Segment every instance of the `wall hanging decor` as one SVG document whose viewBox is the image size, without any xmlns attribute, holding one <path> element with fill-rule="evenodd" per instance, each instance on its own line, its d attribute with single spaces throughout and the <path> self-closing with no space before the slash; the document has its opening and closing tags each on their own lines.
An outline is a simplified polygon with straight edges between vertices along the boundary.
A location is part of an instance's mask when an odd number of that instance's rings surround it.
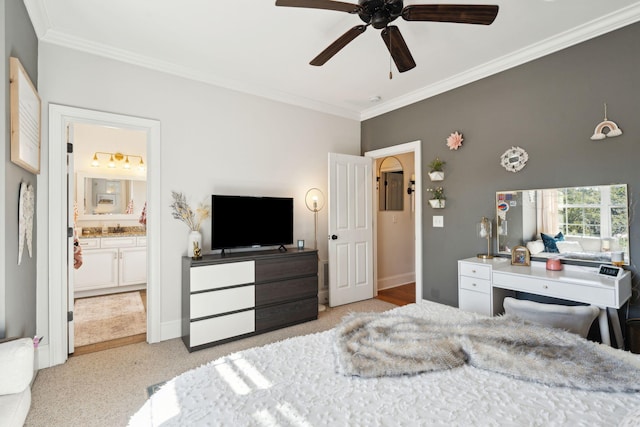
<svg viewBox="0 0 640 427">
<path fill-rule="evenodd" d="M 437 157 L 429 163 L 428 166 L 430 169 L 429 176 L 431 181 L 440 181 L 444 180 L 444 175 L 443 166 L 447 163 Z"/>
<path fill-rule="evenodd" d="M 21 264 L 25 242 L 28 250 L 29 257 L 32 257 L 33 220 L 34 219 L 35 199 L 35 193 L 33 185 L 21 181 L 19 192 L 19 212 L 18 217 L 19 221 L 19 225 L 18 229 L 19 233 L 18 264 L 19 266 Z"/>
<path fill-rule="evenodd" d="M 449 136 L 446 141 L 448 146 L 450 150 L 458 150 L 462 145 L 463 138 L 461 134 L 456 131 Z"/>
<path fill-rule="evenodd" d="M 34 86 L 18 58 L 10 57 L 10 119 L 11 161 L 28 171 L 35 174 L 40 174 L 40 153 L 41 100 Z"/>
<path fill-rule="evenodd" d="M 502 154 L 501 159 L 501 165 L 507 170 L 515 173 L 523 169 L 526 164 L 528 160 L 528 156 L 527 152 L 523 149 L 519 147 L 511 147 Z"/>
<path fill-rule="evenodd" d="M 602 140 L 608 137 L 614 137 L 622 135 L 622 130 L 618 127 L 616 123 L 607 119 L 607 105 L 605 102 L 604 107 L 604 121 L 600 122 L 596 127 L 593 134 L 590 139 L 593 140 Z M 606 133 L 603 131 L 607 130 Z"/>
<path fill-rule="evenodd" d="M 433 197 L 429 201 L 430 206 L 435 209 L 445 208 L 445 199 L 443 187 L 437 187 L 435 188 L 429 188 L 426 190 L 433 193 Z"/>
</svg>

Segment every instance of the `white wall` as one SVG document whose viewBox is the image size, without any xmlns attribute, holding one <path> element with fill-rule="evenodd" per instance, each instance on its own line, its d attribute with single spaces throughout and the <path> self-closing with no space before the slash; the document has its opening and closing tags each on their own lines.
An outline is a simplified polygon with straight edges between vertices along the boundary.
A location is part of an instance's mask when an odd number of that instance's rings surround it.
<svg viewBox="0 0 640 427">
<path fill-rule="evenodd" d="M 304 204 L 304 194 L 309 187 L 318 187 L 327 191 L 327 152 L 360 154 L 360 122 L 292 106 L 228 90 L 49 44 L 41 44 L 39 50 L 39 90 L 45 112 L 51 103 L 154 119 L 161 121 L 161 207 L 161 304 L 162 340 L 179 336 L 181 274 L 181 256 L 186 255 L 187 227 L 170 216 L 171 190 L 184 191 L 192 205 L 216 193 L 295 197 L 294 239 L 313 240 L 313 217 Z M 47 326 L 48 281 L 46 259 L 41 266 L 38 281 L 38 331 L 44 331 Z M 47 195 L 40 191 L 38 198 L 40 230 L 38 244 L 47 248 Z M 48 118 L 43 116 L 43 168 L 40 184 L 45 189 L 48 185 L 47 161 L 48 155 Z M 327 236 L 327 210 L 320 213 L 319 236 Z M 203 228 L 205 250 L 210 244 L 210 223 Z M 326 239 L 319 238 L 320 258 L 326 260 Z"/>
</svg>

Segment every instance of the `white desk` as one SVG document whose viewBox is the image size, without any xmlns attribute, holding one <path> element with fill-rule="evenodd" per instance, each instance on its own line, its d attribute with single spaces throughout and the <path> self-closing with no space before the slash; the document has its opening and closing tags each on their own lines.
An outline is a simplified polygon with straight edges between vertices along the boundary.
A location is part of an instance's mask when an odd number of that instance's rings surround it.
<svg viewBox="0 0 640 427">
<path fill-rule="evenodd" d="M 596 267 L 587 267 L 567 265 L 560 271 L 547 271 L 544 262 L 532 262 L 532 266 L 512 266 L 508 258 L 497 258 L 486 260 L 475 258 L 469 258 L 458 261 L 459 283 L 459 307 L 464 310 L 477 312 L 488 315 L 495 315 L 503 312 L 502 301 L 505 296 L 513 295 L 517 291 L 594 305 L 600 308 L 599 320 L 602 342 L 611 345 L 608 322 L 610 318 L 618 347 L 623 348 L 623 340 L 617 311 L 631 296 L 631 275 L 628 271 L 618 279 L 599 276 Z"/>
</svg>

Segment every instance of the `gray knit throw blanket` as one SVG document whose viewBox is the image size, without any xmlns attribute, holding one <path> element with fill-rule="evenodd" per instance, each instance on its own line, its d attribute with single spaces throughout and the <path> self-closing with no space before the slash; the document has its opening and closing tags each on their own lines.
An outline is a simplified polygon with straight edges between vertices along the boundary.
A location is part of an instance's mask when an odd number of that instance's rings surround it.
<svg viewBox="0 0 640 427">
<path fill-rule="evenodd" d="M 365 377 L 397 376 L 456 368 L 465 364 L 518 379 L 554 386 L 568 387 L 585 390 L 615 392 L 640 392 L 640 366 L 615 353 L 621 350 L 612 351 L 597 343 L 586 340 L 575 334 L 558 329 L 528 324 L 512 317 L 503 316 L 471 321 L 445 322 L 397 314 L 355 313 L 345 317 L 335 330 L 334 349 L 337 373 Z"/>
</svg>

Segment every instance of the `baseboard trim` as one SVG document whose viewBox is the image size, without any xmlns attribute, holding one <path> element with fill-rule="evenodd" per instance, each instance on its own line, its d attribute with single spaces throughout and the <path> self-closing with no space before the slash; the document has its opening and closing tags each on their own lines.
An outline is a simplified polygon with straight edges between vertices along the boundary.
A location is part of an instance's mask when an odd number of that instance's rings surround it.
<svg viewBox="0 0 640 427">
<path fill-rule="evenodd" d="M 416 279 L 415 272 L 411 272 L 398 275 L 391 276 L 383 278 L 378 278 L 377 285 L 378 291 L 392 288 L 410 283 L 415 283 Z"/>
<path fill-rule="evenodd" d="M 170 339 L 179 338 L 182 336 L 182 320 L 176 320 L 169 322 L 161 322 L 161 333 L 160 340 L 165 341 Z"/>
</svg>

